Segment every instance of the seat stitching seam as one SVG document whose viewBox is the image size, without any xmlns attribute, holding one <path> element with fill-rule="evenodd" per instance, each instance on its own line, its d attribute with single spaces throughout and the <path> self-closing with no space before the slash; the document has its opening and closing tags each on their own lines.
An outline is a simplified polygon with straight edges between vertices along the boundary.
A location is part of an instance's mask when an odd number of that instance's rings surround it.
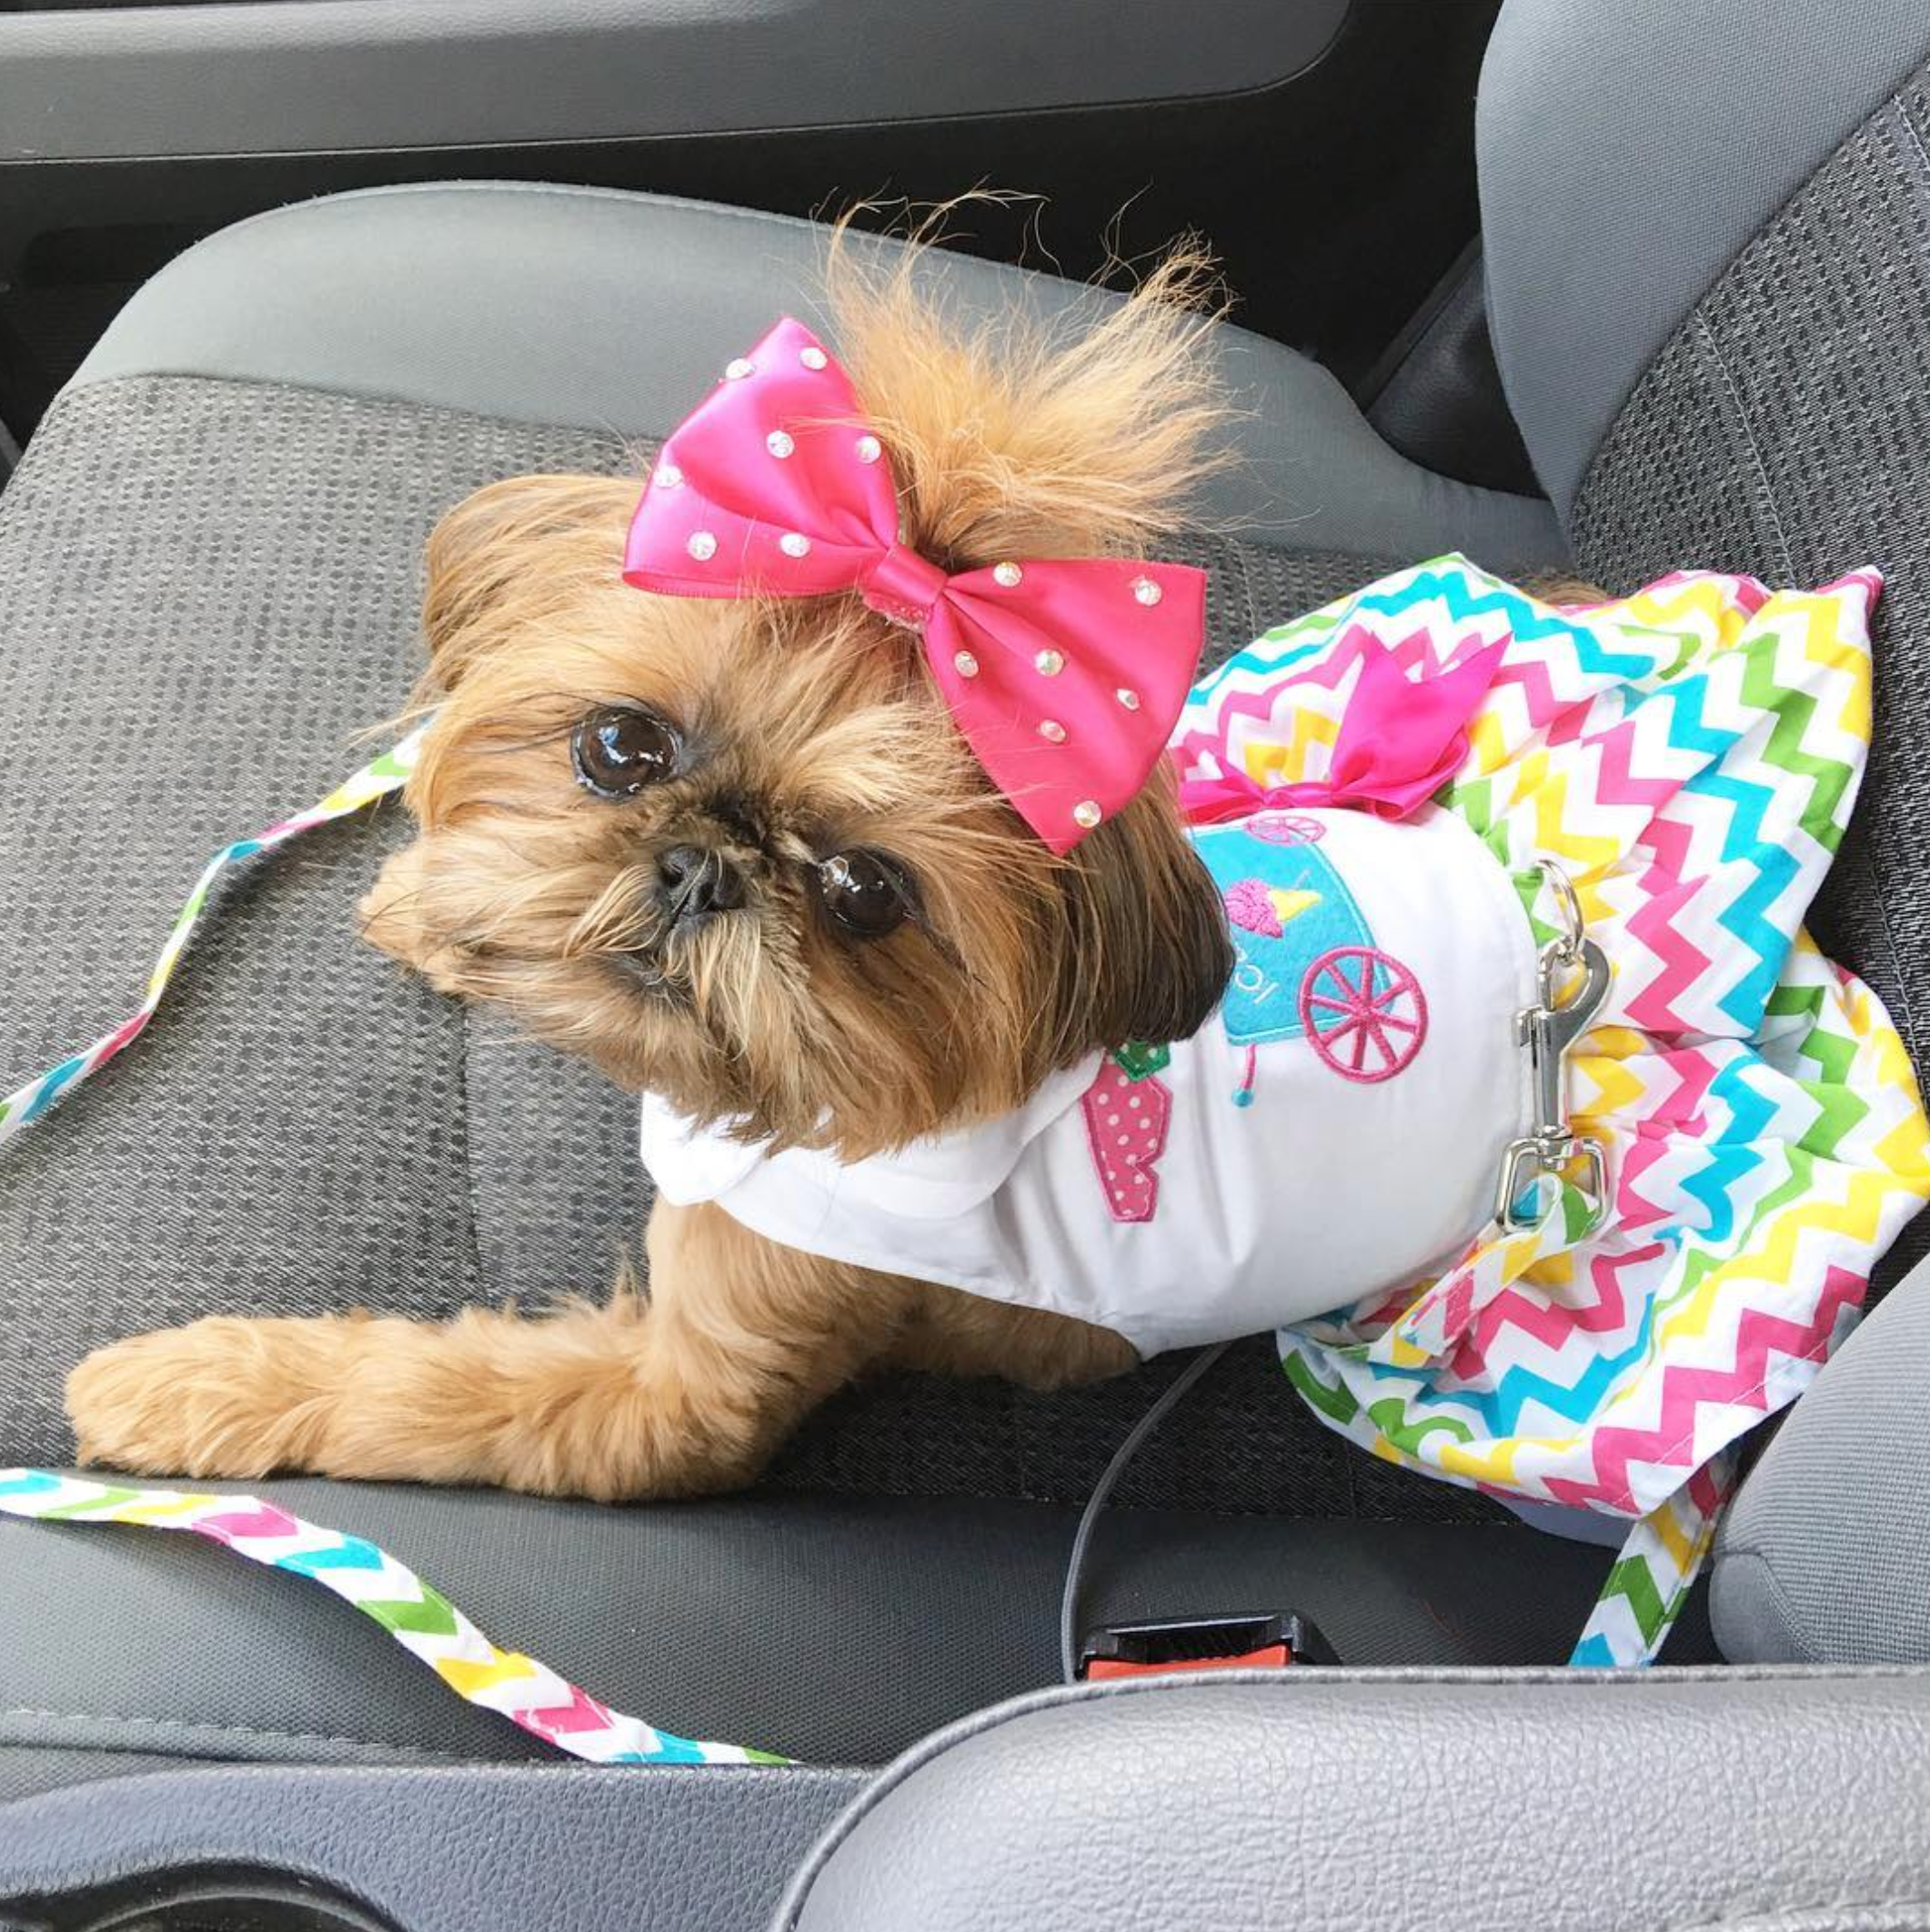
<svg viewBox="0 0 1930 1932">
<path fill-rule="evenodd" d="M 54 1710 L 30 1706 L 0 1707 L 0 1719 L 18 1717 L 64 1722 L 135 1726 L 155 1730 L 215 1736 L 259 1737 L 302 1743 L 327 1743 L 374 1750 L 417 1753 L 455 1763 L 477 1762 L 468 1756 L 435 1747 L 323 1731 L 299 1731 L 245 1725 L 226 1725 L 130 1714 L 111 1714 Z"/>
<path fill-rule="evenodd" d="M 1691 318 L 1692 339 L 1714 367 L 1728 399 L 1737 431 L 1756 476 L 1760 505 L 1768 516 L 1780 553 L 1780 573 L 1785 579 L 1795 574 L 1790 545 L 1776 507 L 1767 468 L 1755 438 L 1738 387 L 1707 318 L 1699 312 Z"/>
<path fill-rule="evenodd" d="M 1789 1592 L 1768 1552 L 1755 1545 L 1726 1545 L 1719 1552 L 1716 1571 L 1731 1566 L 1754 1565 L 1784 1635 L 1804 1664 L 1816 1665 L 1824 1662 L 1801 1627 Z"/>
<path fill-rule="evenodd" d="M 1903 130 L 1922 164 L 1925 185 L 1930 186 L 1930 153 L 1900 92 L 1891 96 L 1890 105 L 1895 110 Z"/>
</svg>

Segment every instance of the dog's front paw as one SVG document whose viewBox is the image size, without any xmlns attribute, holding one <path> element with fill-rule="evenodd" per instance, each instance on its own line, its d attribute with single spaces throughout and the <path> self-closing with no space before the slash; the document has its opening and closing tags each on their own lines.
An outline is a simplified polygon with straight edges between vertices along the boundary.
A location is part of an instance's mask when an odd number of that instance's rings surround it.
<svg viewBox="0 0 1930 1932">
<path fill-rule="evenodd" d="M 282 1469 L 311 1467 L 319 1451 L 328 1407 L 333 1323 L 327 1321 L 216 1319 L 138 1336 L 100 1349 L 85 1359 L 67 1379 L 66 1404 L 84 1464 L 104 1464 L 142 1474 L 252 1479 Z"/>
</svg>

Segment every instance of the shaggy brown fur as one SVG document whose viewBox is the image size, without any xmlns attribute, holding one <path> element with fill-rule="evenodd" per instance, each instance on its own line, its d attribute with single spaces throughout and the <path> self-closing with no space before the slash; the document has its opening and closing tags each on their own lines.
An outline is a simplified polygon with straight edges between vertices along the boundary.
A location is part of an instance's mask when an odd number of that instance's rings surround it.
<svg viewBox="0 0 1930 1932">
<path fill-rule="evenodd" d="M 507 1005 L 533 1033 L 741 1136 L 862 1156 L 1012 1111 L 1052 1072 L 1125 1040 L 1186 1036 L 1215 1006 L 1232 962 L 1216 892 L 1181 831 L 1165 772 L 1066 860 L 1055 859 L 990 786 L 950 724 L 913 640 L 849 597 L 774 605 L 655 599 L 618 579 L 634 482 L 536 476 L 485 488 L 446 518 L 429 546 L 427 701 L 439 707 L 407 795 L 421 837 L 387 867 L 366 904 L 370 938 L 450 993 Z M 67 1393 L 84 1457 L 140 1470 L 246 1478 L 288 1467 L 345 1476 L 470 1482 L 604 1498 L 694 1493 L 745 1483 L 807 1410 L 863 1369 L 890 1361 L 1055 1384 L 1121 1371 L 1134 1358 L 1119 1337 L 1078 1323 L 836 1264 L 765 1242 L 713 1208 L 658 1207 L 649 1225 L 650 1293 L 535 1320 L 474 1311 L 439 1327 L 357 1316 L 303 1321 L 214 1319 L 106 1348 L 75 1372 Z M 1155 539 L 1201 469 L 1220 408 L 1198 353 L 1200 264 L 1181 256 L 1085 335 L 1056 342 L 1018 323 L 960 333 L 897 277 L 880 287 L 841 273 L 839 347 L 899 477 L 907 541 L 952 571 L 1016 557 L 1137 552 Z M 608 705 L 646 705 L 677 725 L 684 748 L 676 775 L 620 803 L 592 797 L 573 778 L 570 737 L 579 719 Z M 825 917 L 815 862 L 858 850 L 886 852 L 910 884 L 916 914 L 889 937 L 857 941 Z M 668 922 L 658 861 L 676 847 L 723 855 L 742 880 L 743 903 L 691 931 Z"/>
</svg>

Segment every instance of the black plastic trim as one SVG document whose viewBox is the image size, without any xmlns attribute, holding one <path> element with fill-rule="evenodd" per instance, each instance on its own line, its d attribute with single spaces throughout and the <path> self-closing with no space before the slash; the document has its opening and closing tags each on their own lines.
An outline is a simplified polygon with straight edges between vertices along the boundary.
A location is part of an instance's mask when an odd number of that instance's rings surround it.
<svg viewBox="0 0 1930 1932">
<path fill-rule="evenodd" d="M 411 1769 L 229 1768 L 116 1779 L 0 1806 L 0 1928 L 19 1921 L 60 1932 L 88 1926 L 87 1914 L 191 1889 L 277 1890 L 317 1914 L 339 1900 L 376 1925 L 417 1932 L 756 1932 L 767 1924 L 795 1867 L 867 1780 L 859 1771 L 713 1766 L 669 1770 L 526 1766 Z"/>
</svg>

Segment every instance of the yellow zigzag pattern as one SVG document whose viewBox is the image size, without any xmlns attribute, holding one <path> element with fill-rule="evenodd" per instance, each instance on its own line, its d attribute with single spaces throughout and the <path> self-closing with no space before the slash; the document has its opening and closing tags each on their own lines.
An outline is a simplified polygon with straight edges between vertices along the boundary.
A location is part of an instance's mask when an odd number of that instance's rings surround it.
<svg viewBox="0 0 1930 1932">
<path fill-rule="evenodd" d="M 1339 720 L 1306 706 L 1295 707 L 1290 717 L 1291 735 L 1286 745 L 1258 740 L 1248 740 L 1241 754 L 1249 777 L 1262 784 L 1300 782 L 1309 775 L 1309 749 L 1316 745 L 1330 750 L 1339 732 Z"/>
</svg>

